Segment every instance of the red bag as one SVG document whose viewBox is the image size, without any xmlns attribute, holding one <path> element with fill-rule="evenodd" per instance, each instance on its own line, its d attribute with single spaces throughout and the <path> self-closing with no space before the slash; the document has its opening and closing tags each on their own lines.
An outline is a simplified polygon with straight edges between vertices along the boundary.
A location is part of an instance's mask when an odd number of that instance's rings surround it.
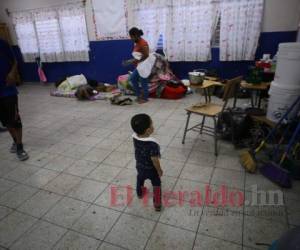
<svg viewBox="0 0 300 250">
<path fill-rule="evenodd" d="M 179 99 L 183 97 L 186 93 L 187 89 L 187 87 L 182 84 L 171 84 L 167 83 L 161 95 L 161 98 L 170 99 Z"/>
</svg>

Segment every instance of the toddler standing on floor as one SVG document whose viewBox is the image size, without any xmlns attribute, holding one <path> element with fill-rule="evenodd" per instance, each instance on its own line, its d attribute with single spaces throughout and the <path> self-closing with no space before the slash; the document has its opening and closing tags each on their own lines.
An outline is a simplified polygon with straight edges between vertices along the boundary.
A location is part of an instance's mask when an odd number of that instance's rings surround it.
<svg viewBox="0 0 300 250">
<path fill-rule="evenodd" d="M 163 174 L 160 164 L 160 148 L 158 144 L 154 138 L 150 137 L 154 130 L 152 121 L 149 115 L 145 114 L 136 114 L 131 120 L 131 126 L 134 132 L 133 136 L 133 140 L 135 151 L 136 164 L 137 172 L 137 179 L 136 190 L 138 198 L 142 198 L 145 190 L 144 187 L 144 183 L 146 179 L 150 179 L 153 187 L 153 198 L 154 206 L 156 211 L 161 211 L 161 180 L 160 178 Z"/>
</svg>

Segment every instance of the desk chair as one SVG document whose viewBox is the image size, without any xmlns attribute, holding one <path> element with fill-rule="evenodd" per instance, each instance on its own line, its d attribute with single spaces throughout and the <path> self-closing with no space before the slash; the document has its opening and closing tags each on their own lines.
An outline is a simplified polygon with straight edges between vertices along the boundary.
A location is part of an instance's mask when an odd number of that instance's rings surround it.
<svg viewBox="0 0 300 250">
<path fill-rule="evenodd" d="M 234 98 L 237 90 L 242 80 L 242 76 L 239 76 L 228 81 L 224 87 L 223 100 L 223 105 L 221 105 L 209 102 L 210 103 L 197 104 L 190 107 L 186 109 L 187 113 L 187 117 L 182 143 L 183 145 L 185 142 L 186 133 L 191 130 L 199 132 L 201 134 L 206 134 L 214 137 L 215 151 L 215 155 L 218 156 L 217 145 L 217 120 L 219 116 L 225 109 L 228 103 L 229 99 Z M 192 127 L 188 128 L 191 114 L 194 114 L 202 116 L 202 122 Z M 214 127 L 206 126 L 205 123 L 206 117 L 213 119 L 214 123 Z"/>
</svg>

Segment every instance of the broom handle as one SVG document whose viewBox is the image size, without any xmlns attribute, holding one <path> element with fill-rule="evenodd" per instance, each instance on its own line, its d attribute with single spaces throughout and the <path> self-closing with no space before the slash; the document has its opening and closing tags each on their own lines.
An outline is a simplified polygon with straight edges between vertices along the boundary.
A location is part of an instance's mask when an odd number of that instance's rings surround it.
<svg viewBox="0 0 300 250">
<path fill-rule="evenodd" d="M 255 154 L 256 153 L 265 145 L 266 141 L 268 141 L 275 132 L 279 126 L 280 126 L 284 119 L 285 119 L 298 103 L 300 100 L 300 96 L 298 96 L 298 98 L 296 100 L 289 108 L 286 112 L 280 119 L 276 124 L 275 126 L 270 132 L 267 136 L 260 144 L 255 150 Z"/>
<path fill-rule="evenodd" d="M 278 154 L 280 146 L 283 142 L 286 137 L 286 135 L 289 131 L 290 127 L 290 123 L 283 132 L 279 141 L 280 142 L 278 142 L 276 147 L 274 147 L 273 154 L 273 158 L 272 156 L 273 160 L 274 160 L 274 159 Z"/>
<path fill-rule="evenodd" d="M 295 158 L 298 150 L 299 147 L 300 149 L 300 142 L 297 142 L 293 150 L 293 153 L 292 153 Z"/>
<path fill-rule="evenodd" d="M 282 156 L 279 164 L 281 165 L 289 153 L 289 152 L 293 145 L 296 140 L 296 139 L 300 132 L 300 121 L 299 121 L 297 126 L 289 142 L 288 146 L 286 150 L 283 154 Z"/>
</svg>

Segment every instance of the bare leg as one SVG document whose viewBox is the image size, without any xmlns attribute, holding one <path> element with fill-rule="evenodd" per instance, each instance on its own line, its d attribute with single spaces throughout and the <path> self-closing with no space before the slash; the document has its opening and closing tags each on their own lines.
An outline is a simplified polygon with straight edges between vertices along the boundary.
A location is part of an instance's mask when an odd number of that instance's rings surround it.
<svg viewBox="0 0 300 250">
<path fill-rule="evenodd" d="M 15 153 L 16 152 L 19 159 L 21 161 L 27 160 L 29 157 L 25 150 L 24 152 L 22 141 L 22 128 L 8 128 L 9 131 L 13 139 L 15 144 L 13 144 L 10 151 L 11 153 Z"/>
<path fill-rule="evenodd" d="M 13 139 L 16 144 L 22 144 L 22 128 L 8 128 L 8 130 L 11 135 Z"/>
</svg>

